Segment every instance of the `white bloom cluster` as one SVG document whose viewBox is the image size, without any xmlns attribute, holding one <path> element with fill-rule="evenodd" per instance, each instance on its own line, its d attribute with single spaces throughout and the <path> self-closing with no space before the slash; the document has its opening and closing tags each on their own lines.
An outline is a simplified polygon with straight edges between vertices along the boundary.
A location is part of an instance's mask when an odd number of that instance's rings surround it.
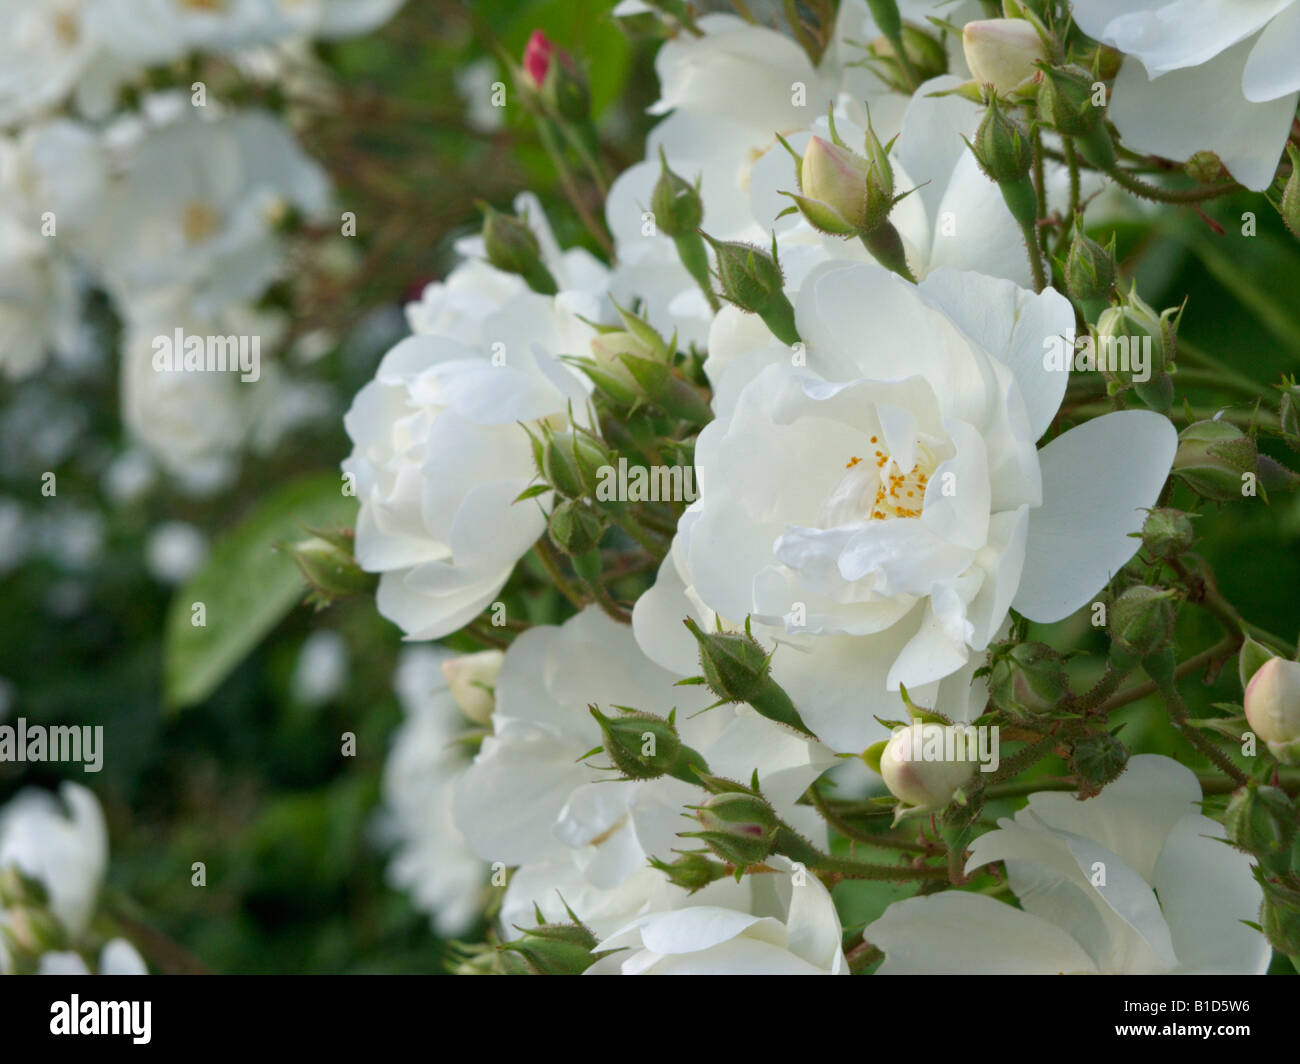
<svg viewBox="0 0 1300 1064">
<path fill-rule="evenodd" d="M 141 3 L 112 0 L 16 1 L 7 5 L 0 58 L 0 157 L 0 375 L 16 379 L 36 371 L 50 352 L 66 356 L 82 341 L 82 304 L 92 288 L 107 293 L 122 325 L 120 387 L 124 420 L 131 434 L 182 484 L 201 492 L 223 483 L 233 470 L 232 458 L 246 442 L 267 443 L 256 423 L 270 406 L 293 405 L 295 389 L 276 365 L 261 366 L 287 331 L 285 316 L 256 306 L 271 284 L 287 275 L 292 262 L 282 223 L 291 216 L 321 222 L 332 194 L 324 169 L 304 152 L 284 119 L 256 109 L 232 109 L 209 95 L 204 84 L 142 95 L 138 107 L 122 109 L 120 88 L 136 85 L 144 71 L 199 53 L 218 53 L 238 63 L 266 48 L 279 49 L 270 67 L 293 77 L 303 64 L 288 57 L 303 40 L 364 33 L 392 15 L 402 0 L 251 0 L 213 5 L 151 0 Z M 254 399 L 236 372 L 174 372 L 181 355 L 159 369 L 159 337 L 198 340 L 206 358 L 214 337 L 244 369 L 243 381 L 260 380 L 275 397 Z"/>
<path fill-rule="evenodd" d="M 489 680 L 437 698 L 491 725 L 470 765 L 455 767 L 407 728 L 390 761 L 390 806 L 420 810 L 424 833 L 392 871 L 445 930 L 470 919 L 452 890 L 467 844 L 484 863 L 514 870 L 499 904 L 500 936 L 542 968 L 546 927 L 576 916 L 593 936 L 597 973 L 848 972 L 835 904 L 807 860 L 832 870 L 823 820 L 804 802 L 837 756 L 870 759 L 893 725 L 924 708 L 949 725 L 974 724 L 989 705 L 988 652 L 1014 629 L 1062 621 L 1095 601 L 1136 554 L 1146 514 L 1162 496 L 1179 440 L 1162 407 L 1114 410 L 1062 432 L 1073 357 L 1085 297 L 1055 291 L 1038 255 L 1040 222 L 1067 233 L 1105 216 L 1105 159 L 1081 175 L 1075 150 L 1098 126 L 1060 95 L 1054 130 L 1022 131 L 1002 115 L 1040 89 L 1051 53 L 1030 21 L 972 25 L 981 4 L 943 4 L 944 33 L 922 34 L 936 5 L 910 0 L 897 4 L 917 47 L 909 93 L 877 75 L 895 54 L 864 0 L 845 0 L 818 62 L 788 35 L 726 14 L 692 17 L 658 52 L 660 93 L 645 158 L 614 178 L 605 205 L 612 265 L 558 246 L 533 196 L 515 203 L 522 224 L 505 251 L 488 235 L 459 245 L 463 262 L 407 309 L 413 335 L 389 351 L 345 418 L 360 509 L 356 557 L 380 577 L 377 608 L 413 640 L 437 640 L 501 613 L 520 560 L 535 548 L 558 586 L 555 547 L 567 541 L 580 584 L 593 547 L 567 523 L 598 494 L 583 477 L 641 429 L 642 399 L 669 415 L 656 429 L 688 420 L 654 358 L 708 383 L 708 410 L 686 434 L 698 495 L 663 528 L 644 528 L 620 498 L 603 517 L 658 564 L 653 584 L 631 604 L 596 595 L 560 625 L 521 626 Z M 1139 754 L 1082 797 L 1036 793 L 1025 810 L 973 841 L 968 872 L 1002 861 L 1022 908 L 954 889 L 898 903 L 865 932 L 890 971 L 1263 971 L 1270 953 L 1253 920 L 1262 899 L 1245 857 L 1210 839 L 1223 829 L 1194 809 L 1202 794 L 1193 774 L 1168 758 Z M 1181 160 L 1207 148 L 1252 189 L 1271 182 L 1299 90 L 1280 55 L 1297 22 L 1292 4 L 1232 5 L 1233 39 L 1213 34 L 1198 5 L 1077 2 L 1080 27 L 1141 60 L 1161 91 L 1238 41 L 1252 42 L 1244 99 L 1269 102 L 1270 129 L 1144 139 L 1144 129 L 1177 127 L 1136 100 L 1132 62 L 1120 74 L 1113 117 L 1131 146 Z M 714 249 L 710 276 L 692 266 L 690 245 L 701 229 Z M 1184 8 L 1185 42 L 1159 35 L 1171 7 Z M 689 846 L 683 813 L 726 868 Z M 548 43 L 530 56 L 533 81 L 553 61 Z M 627 2 L 615 14 L 643 18 L 656 6 Z M 679 225 L 669 191 L 692 204 Z M 938 809 L 962 793 L 947 783 Z"/>
</svg>

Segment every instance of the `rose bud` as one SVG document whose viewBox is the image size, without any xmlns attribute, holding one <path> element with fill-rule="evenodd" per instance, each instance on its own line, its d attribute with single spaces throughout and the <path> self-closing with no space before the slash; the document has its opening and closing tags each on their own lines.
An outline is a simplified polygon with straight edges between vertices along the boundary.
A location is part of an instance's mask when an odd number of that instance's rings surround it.
<svg viewBox="0 0 1300 1064">
<path fill-rule="evenodd" d="M 1255 673 L 1246 688 L 1244 700 L 1246 718 L 1254 732 L 1266 742 L 1271 753 L 1285 765 L 1300 763 L 1300 663 L 1276 657 L 1264 663 Z"/>
<path fill-rule="evenodd" d="M 894 732 L 881 754 L 880 773 L 890 792 L 901 801 L 909 805 L 929 809 L 943 808 L 952 801 L 958 790 L 970 781 L 976 773 L 976 759 L 946 761 L 929 755 L 947 750 L 950 727 L 934 723 L 909 725 Z M 970 745 L 963 740 L 962 749 L 970 754 Z"/>
<path fill-rule="evenodd" d="M 495 683 L 505 656 L 501 650 L 490 649 L 476 653 L 459 656 L 443 662 L 441 668 L 449 689 L 458 706 L 468 719 L 482 725 L 488 724 L 495 708 Z"/>
<path fill-rule="evenodd" d="M 1005 95 L 1036 74 L 1035 62 L 1047 59 L 1047 51 L 1041 38 L 1030 22 L 1019 19 L 990 19 L 970 22 L 962 29 L 962 44 L 965 57 L 975 81 L 992 86 L 995 92 Z"/>
</svg>

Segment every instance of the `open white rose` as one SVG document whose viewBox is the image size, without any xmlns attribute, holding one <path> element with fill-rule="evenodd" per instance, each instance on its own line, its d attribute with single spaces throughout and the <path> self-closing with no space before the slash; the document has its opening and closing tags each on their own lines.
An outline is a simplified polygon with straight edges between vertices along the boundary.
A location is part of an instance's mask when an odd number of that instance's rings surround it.
<svg viewBox="0 0 1300 1064">
<path fill-rule="evenodd" d="M 949 891 L 894 903 L 864 931 L 864 938 L 885 952 L 881 974 L 1160 974 L 1263 974 L 1272 954 L 1264 935 L 1242 922 L 1257 920 L 1262 894 L 1252 875 L 1249 857 L 1224 845 L 1222 826 L 1198 812 L 1202 792 L 1194 773 L 1170 758 L 1137 754 L 1121 777 L 1083 803 L 1067 793 L 1032 794 L 1027 808 L 999 821 L 1000 829 L 976 838 L 967 871 L 1004 859 L 1010 886 L 1021 902 L 1020 910 L 982 894 Z"/>
<path fill-rule="evenodd" d="M 456 790 L 455 821 L 483 859 L 516 866 L 572 858 L 593 888 L 614 889 L 643 868 L 649 855 L 672 861 L 672 849 L 683 847 L 684 807 L 707 797 L 703 788 L 670 776 L 626 782 L 592 764 L 609 765 L 608 756 L 582 757 L 603 743 L 601 730 L 587 707 L 593 704 L 612 717 L 621 705 L 666 718 L 675 707 L 680 740 L 703 756 L 713 774 L 747 781 L 756 769 L 763 792 L 783 815 L 831 761 L 824 748 L 762 718 L 747 706 L 723 706 L 700 714 L 713 699 L 702 687 L 674 687 L 679 677 L 648 660 L 638 648 L 630 629 L 613 621 L 593 606 L 557 627 L 538 627 L 523 633 L 508 649 L 497 680 L 494 730 Z"/>
<path fill-rule="evenodd" d="M 385 355 L 373 380 L 358 393 L 343 421 L 355 448 L 342 467 L 354 476 L 361 509 L 357 524 L 356 557 L 365 570 L 382 574 L 376 600 L 381 613 L 402 627 L 409 639 L 435 639 L 461 628 L 490 604 L 514 568 L 545 529 L 545 517 L 536 500 L 514 501 L 535 477 L 536 467 L 529 436 L 520 423 L 565 428 L 571 409 L 576 419 L 585 419 L 590 385 L 583 376 L 560 362 L 557 356 L 587 349 L 594 330 L 557 300 L 527 291 L 517 295 L 481 324 L 482 342 L 472 347 L 442 335 L 417 335 L 401 341 Z"/>
<path fill-rule="evenodd" d="M 850 974 L 842 949 L 839 917 L 829 893 L 815 876 L 795 866 L 784 857 L 770 859 L 771 873 L 752 874 L 745 879 L 750 892 L 749 905 L 718 905 L 709 897 L 694 896 L 679 908 L 642 915 L 598 944 L 596 950 L 618 950 L 589 969 L 587 974 L 734 975 L 833 975 Z"/>
<path fill-rule="evenodd" d="M 1300 98 L 1300 4 L 1293 0 L 1073 0 L 1073 18 L 1086 33 L 1141 62 L 1125 62 L 1116 80 L 1110 114 L 1127 146 L 1182 160 L 1201 150 L 1214 151 L 1236 179 L 1250 189 L 1262 190 L 1271 183 Z"/>
<path fill-rule="evenodd" d="M 715 394 L 716 419 L 699 436 L 695 458 L 700 497 L 682 518 L 671 557 L 654 588 L 637 603 L 633 622 L 646 653 L 670 667 L 681 667 L 693 650 L 677 631 L 687 611 L 734 625 L 754 617 L 768 642 L 781 642 L 772 667 L 812 730 L 833 749 L 856 752 L 884 733 L 872 717 L 901 717 L 900 686 L 957 721 L 971 719 L 969 673 L 947 693 L 938 684 L 970 669 L 1014 608 L 1034 621 L 1057 622 L 1085 604 L 1136 551 L 1144 508 L 1154 503 L 1171 465 L 1178 437 L 1167 418 L 1145 411 L 1112 412 L 1036 448 L 1060 406 L 1068 373 L 1047 367 L 1045 352 L 1074 329 L 1070 304 L 1053 290 L 1035 296 L 1008 281 L 939 269 L 916 287 L 872 264 L 830 263 L 815 270 L 798 294 L 795 317 L 806 348 L 794 355 L 771 343 L 733 359 Z"/>
</svg>

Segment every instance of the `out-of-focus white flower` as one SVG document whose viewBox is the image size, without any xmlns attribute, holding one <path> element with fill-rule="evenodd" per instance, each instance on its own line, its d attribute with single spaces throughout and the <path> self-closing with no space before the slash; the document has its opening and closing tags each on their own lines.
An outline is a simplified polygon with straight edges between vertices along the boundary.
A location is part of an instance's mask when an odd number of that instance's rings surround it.
<svg viewBox="0 0 1300 1064">
<path fill-rule="evenodd" d="M 147 967 L 143 959 L 133 946 L 126 939 L 117 938 L 106 943 L 99 954 L 98 975 L 148 975 Z M 93 974 L 81 955 L 74 951 L 50 951 L 39 956 L 38 975 L 88 975 Z"/>
<path fill-rule="evenodd" d="M 108 838 L 102 811 L 93 793 L 78 784 L 67 782 L 60 785 L 59 800 L 47 792 L 29 789 L 21 791 L 0 810 L 0 870 L 12 865 L 28 876 L 40 881 L 48 893 L 50 910 L 74 939 L 84 933 L 90 922 L 106 868 L 108 852 Z"/>
<path fill-rule="evenodd" d="M 697 688 L 673 686 L 679 677 L 644 658 L 628 628 L 613 621 L 593 606 L 558 627 L 538 627 L 523 633 L 507 651 L 497 682 L 493 730 L 455 792 L 455 820 L 482 858 L 515 866 L 571 858 L 592 888 L 614 889 L 643 868 L 649 855 L 671 860 L 671 849 L 680 846 L 683 807 L 705 798 L 704 789 L 668 775 L 644 780 L 614 780 L 581 758 L 603 742 L 601 729 L 586 708 L 592 703 L 612 716 L 623 705 L 666 718 L 674 708 L 681 741 L 702 755 L 713 774 L 748 780 L 757 769 L 762 791 L 784 817 L 807 787 L 832 761 L 823 748 L 758 716 L 749 706 L 727 706 L 698 714 L 712 699 Z"/>
<path fill-rule="evenodd" d="M 588 969 L 588 974 L 735 975 L 833 975 L 850 974 L 842 949 L 840 921 L 830 894 L 815 876 L 792 865 L 788 859 L 776 856 L 767 863 L 776 871 L 747 877 L 752 896 L 747 906 L 725 906 L 690 900 L 680 908 L 643 915 L 597 944 L 597 951 L 617 950 Z"/>
<path fill-rule="evenodd" d="M 399 889 L 409 891 L 416 906 L 429 914 L 436 929 L 443 936 L 464 933 L 479 919 L 486 902 L 487 866 L 470 849 L 452 819 L 452 795 L 457 781 L 470 761 L 456 740 L 473 726 L 461 713 L 443 678 L 441 665 L 451 656 L 441 649 L 414 647 L 404 650 L 394 680 L 406 717 L 395 733 L 383 774 L 384 804 L 379 823 L 381 836 L 395 847 L 388 868 L 388 878 Z"/>
<path fill-rule="evenodd" d="M 1300 4 L 1294 0 L 1267 0 L 1245 3 L 1234 0 L 1123 0 L 1075 0 L 1071 10 L 1078 25 L 1088 34 L 1141 62 L 1125 62 L 1116 81 L 1109 114 L 1127 146 L 1181 160 L 1203 150 L 1214 152 L 1237 180 L 1250 189 L 1263 190 L 1271 183 L 1300 99 Z"/>
<path fill-rule="evenodd" d="M 172 521 L 162 523 L 151 532 L 145 547 L 146 563 L 151 575 L 161 583 L 175 585 L 182 583 L 199 568 L 207 554 L 207 539 L 197 527 L 186 522 Z"/>
<path fill-rule="evenodd" d="M 260 361 L 270 359 L 286 324 L 282 316 L 232 304 L 219 314 L 203 314 L 193 306 L 184 288 L 161 290 L 132 300 L 128 307 L 121 348 L 121 395 L 123 420 L 131 434 L 181 486 L 196 494 L 207 494 L 228 482 L 236 467 L 235 458 L 249 436 L 255 389 L 263 386 L 262 379 L 243 381 L 239 370 L 166 368 L 161 355 L 171 349 L 160 345 L 160 337 L 169 341 L 173 349 L 177 329 L 186 337 L 221 337 L 246 338 L 250 357 L 255 337 Z"/>
<path fill-rule="evenodd" d="M 493 134 L 504 126 L 504 108 L 493 104 L 493 86 L 500 81 L 500 73 L 496 62 L 490 58 L 484 57 L 457 70 L 454 80 L 457 93 L 465 105 L 466 120 L 471 129 L 480 134 Z"/>
<path fill-rule="evenodd" d="M 652 658 L 671 668 L 686 668 L 695 648 L 680 624 L 685 613 L 735 626 L 752 616 L 767 638 L 791 645 L 777 650 L 772 669 L 813 731 L 834 750 L 857 751 L 883 734 L 871 716 L 899 719 L 903 684 L 917 701 L 956 721 L 969 720 L 981 700 L 969 685 L 973 656 L 997 636 L 1011 606 L 1037 622 L 1059 621 L 1087 602 L 1138 549 L 1134 533 L 1165 481 L 1178 440 L 1167 418 L 1141 410 L 1109 414 L 1035 447 L 1057 412 L 1069 374 L 1045 357 L 1073 329 L 1070 304 L 1053 290 L 1036 295 L 1007 281 L 948 270 L 935 271 L 916 287 L 872 264 L 830 263 L 815 270 L 798 294 L 795 317 L 806 348 L 800 361 L 774 340 L 734 358 L 715 391 L 717 418 L 700 433 L 695 458 L 700 497 L 686 512 L 655 588 L 639 599 L 633 615 L 639 641 Z"/>
<path fill-rule="evenodd" d="M 206 314 L 258 297 L 283 267 L 283 243 L 276 226 L 289 207 L 318 218 L 329 201 L 329 182 L 320 166 L 301 151 L 288 129 L 268 114 L 250 111 L 210 120 L 186 115 L 147 133 L 132 147 L 124 170 L 106 191 L 101 219 L 89 237 L 93 260 L 107 287 L 123 306 L 160 287 L 189 289 L 195 310 Z"/>
<path fill-rule="evenodd" d="M 314 706 L 323 704 L 338 696 L 344 690 L 348 679 L 350 659 L 347 643 L 339 633 L 328 629 L 321 629 L 311 633 L 302 644 L 291 682 L 292 698 L 303 704 Z"/>
<path fill-rule="evenodd" d="M 1264 974 L 1272 953 L 1263 935 L 1243 922 L 1256 920 L 1263 895 L 1251 872 L 1249 857 L 1223 844 L 1224 828 L 1198 811 L 1202 791 L 1194 773 L 1171 759 L 1154 755 L 1136 755 L 1122 776 L 1086 802 L 1058 792 L 1031 795 L 1028 807 L 975 840 L 967 871 L 1004 859 L 1010 886 L 1021 902 L 1021 910 L 984 895 L 951 890 L 894 903 L 864 931 L 864 937 L 886 953 L 881 974 L 1050 974 L 1073 973 L 1138 974 Z"/>
<path fill-rule="evenodd" d="M 94 46 L 94 36 L 87 32 L 86 21 L 88 6 L 87 0 L 10 0 L 5 6 L 5 32 L 0 37 L 0 125 L 9 125 L 34 115 L 57 104 L 70 90 L 84 70 Z"/>
</svg>

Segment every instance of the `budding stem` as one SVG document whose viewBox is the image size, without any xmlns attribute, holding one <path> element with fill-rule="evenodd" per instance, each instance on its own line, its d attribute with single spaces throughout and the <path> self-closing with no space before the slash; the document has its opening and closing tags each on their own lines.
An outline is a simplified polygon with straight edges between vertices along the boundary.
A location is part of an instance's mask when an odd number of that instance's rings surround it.
<svg viewBox="0 0 1300 1064">
<path fill-rule="evenodd" d="M 696 232 L 688 232 L 673 238 L 681 262 L 700 288 L 706 299 L 711 310 L 715 313 L 719 311 L 721 304 L 711 285 L 707 254 L 703 238 Z"/>
</svg>

